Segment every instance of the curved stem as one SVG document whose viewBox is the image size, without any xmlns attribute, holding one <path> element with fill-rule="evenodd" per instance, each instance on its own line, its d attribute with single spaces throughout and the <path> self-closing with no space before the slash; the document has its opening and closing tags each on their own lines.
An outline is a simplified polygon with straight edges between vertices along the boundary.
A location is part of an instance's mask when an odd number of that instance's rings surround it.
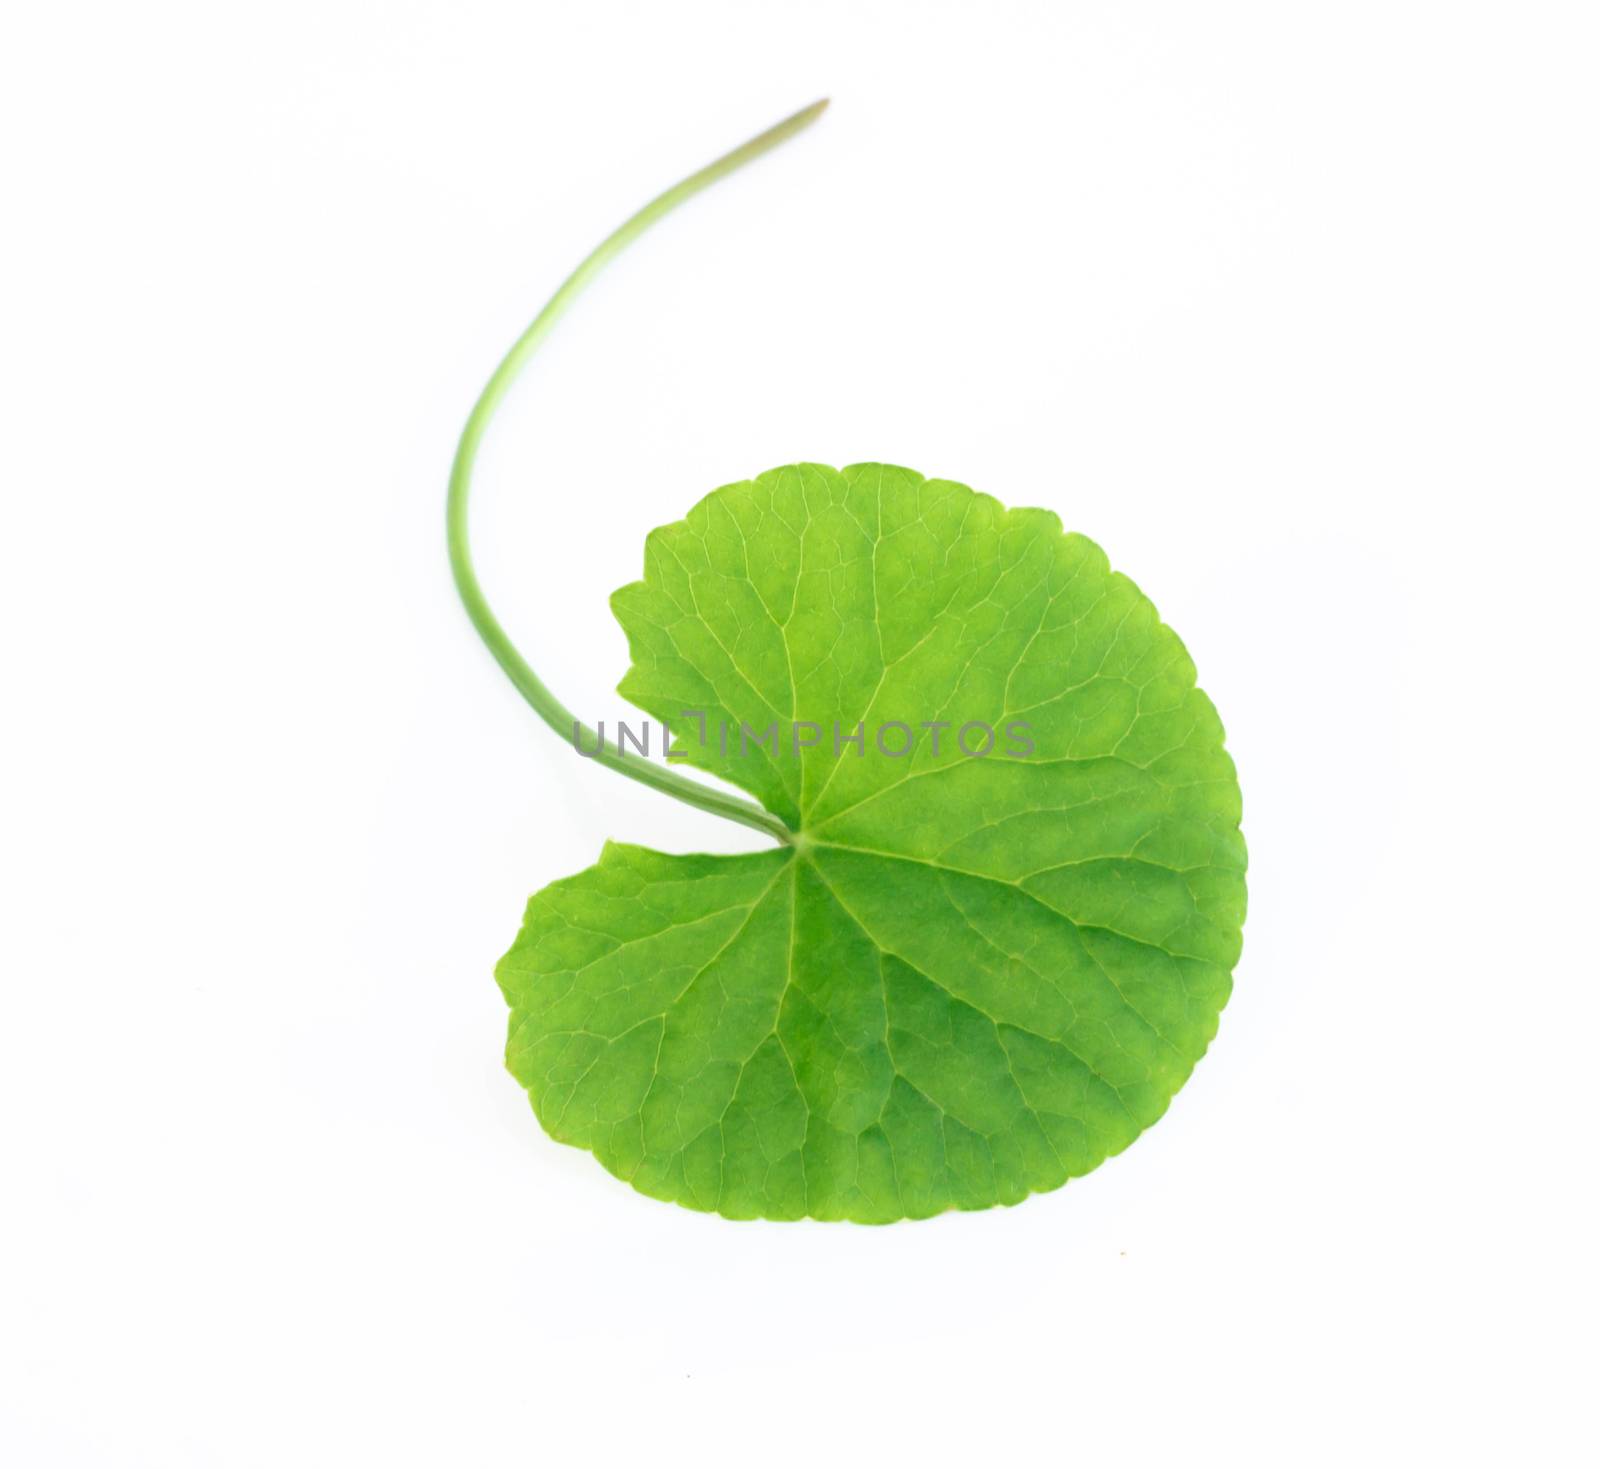
<svg viewBox="0 0 1600 1469">
<path fill-rule="evenodd" d="M 641 758 L 628 758 L 604 746 L 546 686 L 515 647 L 486 601 L 473 566 L 467 530 L 467 511 L 471 479 L 481 441 L 496 410 L 512 383 L 563 312 L 597 273 L 646 229 L 698 192 L 774 148 L 811 124 L 827 106 L 826 98 L 784 120 L 666 190 L 623 223 L 579 264 L 508 352 L 484 388 L 465 425 L 452 466 L 447 505 L 447 534 L 452 575 L 469 618 L 495 659 L 530 706 L 563 739 L 599 745 L 598 763 L 687 803 L 791 842 L 794 835 L 783 821 L 746 799 L 725 794 Z"/>
</svg>

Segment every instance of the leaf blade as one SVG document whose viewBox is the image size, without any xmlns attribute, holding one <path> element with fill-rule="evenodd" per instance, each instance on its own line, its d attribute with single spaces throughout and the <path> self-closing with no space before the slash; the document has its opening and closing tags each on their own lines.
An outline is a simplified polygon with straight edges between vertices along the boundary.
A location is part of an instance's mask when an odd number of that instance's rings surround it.
<svg viewBox="0 0 1600 1469">
<path fill-rule="evenodd" d="M 795 847 L 741 858 L 675 857 L 610 844 L 596 866 L 535 896 L 501 978 L 514 1011 L 508 1061 L 552 1136 L 585 1147 L 647 1194 L 735 1217 L 889 1220 L 1010 1203 L 1093 1169 L 1160 1117 L 1212 1040 L 1239 952 L 1247 870 L 1236 773 L 1187 651 L 1135 586 L 1048 512 L 1007 510 L 986 496 L 897 467 L 796 465 L 720 489 L 649 539 L 645 577 L 613 598 L 633 659 L 621 692 L 681 732 L 684 707 L 733 736 L 690 745 L 689 762 L 743 787 L 800 833 Z M 788 725 L 876 729 L 897 721 L 914 735 L 909 755 L 788 738 Z M 994 746 L 976 755 L 955 738 L 978 724 L 995 731 Z M 743 729 L 776 723 L 787 737 L 751 750 Z M 1031 750 L 1000 740 L 1024 720 Z M 938 748 L 925 725 L 946 722 Z"/>
</svg>

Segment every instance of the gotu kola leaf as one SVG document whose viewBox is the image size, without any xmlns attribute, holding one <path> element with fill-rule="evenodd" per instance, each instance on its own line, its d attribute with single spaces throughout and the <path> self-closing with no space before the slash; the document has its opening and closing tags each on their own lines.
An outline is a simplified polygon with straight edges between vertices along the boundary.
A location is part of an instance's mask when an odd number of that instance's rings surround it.
<svg viewBox="0 0 1600 1469">
<path fill-rule="evenodd" d="M 1159 1117 L 1213 1036 L 1239 950 L 1245 899 L 1239 792 L 1218 719 L 1178 638 L 1095 545 L 1040 510 L 1010 510 L 960 485 L 881 465 L 800 465 L 721 489 L 648 541 L 645 579 L 613 597 L 634 658 L 620 691 L 677 730 L 692 710 L 687 759 L 751 792 L 797 834 L 783 850 L 734 857 L 672 856 L 613 843 L 594 868 L 539 892 L 497 974 L 512 1009 L 508 1062 L 550 1135 L 583 1148 L 646 1194 L 734 1217 L 890 1220 L 1013 1202 L 1090 1170 Z M 1025 727 L 1030 753 L 1004 737 Z"/>
<path fill-rule="evenodd" d="M 692 175 L 627 220 L 577 268 L 507 355 L 469 416 L 452 470 L 447 520 L 452 571 L 470 619 L 503 669 L 539 716 L 615 772 L 776 838 L 775 849 L 742 856 L 679 856 L 608 843 L 595 867 L 538 892 L 497 975 L 512 1011 L 507 1061 L 551 1136 L 585 1148 L 644 1193 L 737 1218 L 891 1220 L 1014 1202 L 1092 1169 L 1160 1116 L 1212 1039 L 1238 954 L 1245 899 L 1239 792 L 1218 719 L 1179 640 L 1094 545 L 1042 510 L 1009 510 L 961 485 L 882 465 L 794 466 L 718 490 L 648 540 L 645 577 L 613 598 L 633 655 L 621 692 L 676 732 L 680 758 L 751 793 L 754 802 L 596 740 L 538 678 L 491 612 L 473 569 L 465 522 L 480 441 L 505 391 L 564 309 L 601 266 L 674 206 L 809 125 L 825 104 L 815 104 Z"/>
</svg>

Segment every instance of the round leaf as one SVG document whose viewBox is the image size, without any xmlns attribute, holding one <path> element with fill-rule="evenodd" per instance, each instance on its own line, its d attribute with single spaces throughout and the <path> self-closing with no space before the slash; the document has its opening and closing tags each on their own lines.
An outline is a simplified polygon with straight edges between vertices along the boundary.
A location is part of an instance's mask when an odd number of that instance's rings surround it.
<svg viewBox="0 0 1600 1469">
<path fill-rule="evenodd" d="M 537 893 L 497 974 L 512 1010 L 508 1063 L 552 1137 L 592 1150 L 605 1166 L 646 1194 L 736 1218 L 890 1220 L 1013 1203 L 1089 1171 L 1159 1118 L 1213 1038 L 1240 948 L 1246 889 L 1239 789 L 1218 718 L 1179 639 L 1095 545 L 1042 510 L 1010 510 L 964 486 L 872 464 L 788 467 L 718 490 L 647 541 L 646 576 L 613 597 L 633 658 L 620 691 L 673 731 L 682 760 L 744 788 L 796 833 L 792 846 L 740 857 L 677 856 L 609 843 L 595 867 Z"/>
</svg>

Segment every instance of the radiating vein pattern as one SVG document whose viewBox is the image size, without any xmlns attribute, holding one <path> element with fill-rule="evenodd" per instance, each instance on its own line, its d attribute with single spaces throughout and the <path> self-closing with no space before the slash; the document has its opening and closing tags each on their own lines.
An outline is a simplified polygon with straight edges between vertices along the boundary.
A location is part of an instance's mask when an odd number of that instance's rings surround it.
<svg viewBox="0 0 1600 1469">
<path fill-rule="evenodd" d="M 721 489 L 648 540 L 645 578 L 614 597 L 634 659 L 621 691 L 683 734 L 683 711 L 695 711 L 711 737 L 689 743 L 689 761 L 746 789 L 800 834 L 795 847 L 744 857 L 672 856 L 611 844 L 595 867 L 537 893 L 498 974 L 512 1011 L 508 1061 L 552 1136 L 585 1148 L 646 1194 L 735 1217 L 889 1220 L 1013 1202 L 1093 1169 L 1160 1116 L 1213 1037 L 1239 951 L 1246 896 L 1238 788 L 1219 720 L 1180 641 L 1094 545 L 1042 511 L 1010 511 L 962 486 L 890 467 L 798 465 Z M 914 732 L 909 755 L 883 754 L 872 732 L 893 723 Z M 998 733 L 992 747 L 973 755 L 954 736 L 974 724 Z M 737 731 L 775 725 L 781 738 L 742 750 Z M 865 728 L 861 748 L 833 737 Z"/>
</svg>

